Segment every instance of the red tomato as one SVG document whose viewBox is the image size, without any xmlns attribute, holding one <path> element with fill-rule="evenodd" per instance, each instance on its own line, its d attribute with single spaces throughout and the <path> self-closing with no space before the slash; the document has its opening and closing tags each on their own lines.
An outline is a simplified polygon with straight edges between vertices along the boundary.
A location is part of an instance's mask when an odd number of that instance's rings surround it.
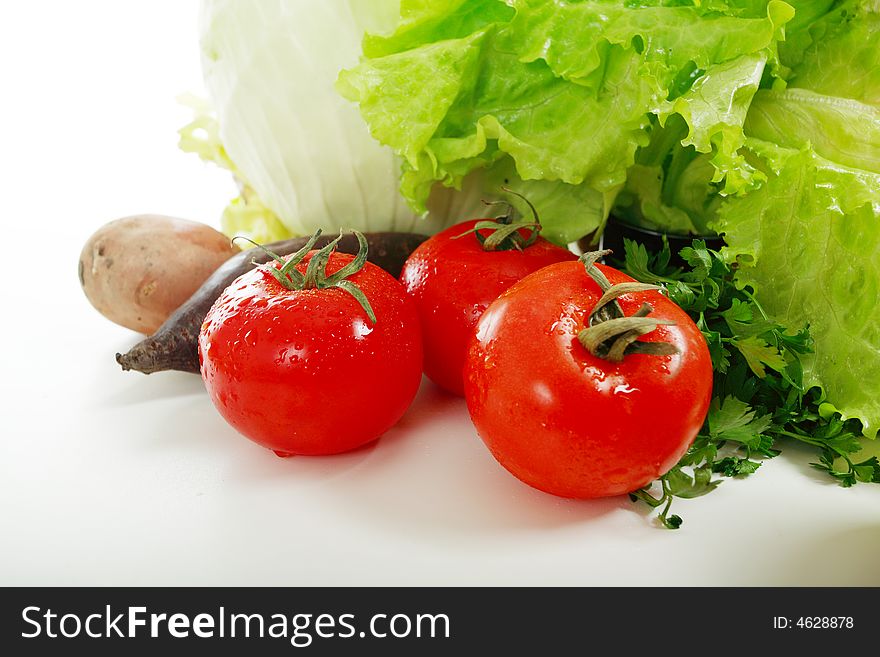
<svg viewBox="0 0 880 657">
<path fill-rule="evenodd" d="M 646 301 L 653 306 L 652 318 L 674 320 L 675 326 L 660 326 L 640 339 L 645 342 L 671 342 L 680 352 L 674 355 L 627 354 L 619 364 L 592 355 L 577 339 L 601 293 L 598 283 L 588 276 L 581 262 L 567 262 L 547 267 L 521 280 L 489 306 L 479 322 L 469 350 L 464 374 L 467 404 L 478 433 L 500 463 L 523 482 L 548 493 L 571 498 L 592 498 L 626 493 L 645 486 L 672 468 L 686 451 L 703 424 L 711 399 L 712 369 L 708 348 L 700 331 L 684 311 L 658 292 L 638 292 L 620 296 L 619 303 L 624 315 L 630 316 Z M 612 284 L 634 280 L 614 269 L 597 265 Z"/>
<path fill-rule="evenodd" d="M 425 241 L 410 255 L 402 270 L 401 279 L 407 291 L 416 302 L 421 321 L 425 353 L 425 374 L 440 387 L 459 396 L 464 394 L 462 374 L 468 341 L 479 318 L 493 300 L 524 276 L 553 263 L 577 259 L 574 254 L 541 238 L 521 251 L 515 249 L 486 251 L 473 233 L 456 238 L 474 227 L 479 220 L 470 220 L 448 228 Z"/>
<path fill-rule="evenodd" d="M 353 449 L 379 437 L 400 419 L 416 394 L 421 379 L 422 352 L 417 311 L 398 281 L 370 262 L 348 279 L 362 289 L 378 320 L 374 325 L 357 299 L 339 288 L 287 290 L 267 272 L 257 268 L 239 277 L 220 296 L 207 315 L 200 334 L 199 349 L 202 375 L 212 401 L 226 420 L 243 435 L 283 456 L 295 454 L 333 454 Z M 351 255 L 332 253 L 325 271 L 329 276 L 354 259 Z M 295 267 L 304 274 L 313 250 Z"/>
</svg>

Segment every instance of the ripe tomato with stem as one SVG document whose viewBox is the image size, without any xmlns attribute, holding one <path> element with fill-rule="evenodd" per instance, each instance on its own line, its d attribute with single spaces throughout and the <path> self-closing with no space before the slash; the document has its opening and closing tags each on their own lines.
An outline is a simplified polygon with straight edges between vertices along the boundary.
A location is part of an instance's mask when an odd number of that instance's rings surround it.
<svg viewBox="0 0 880 657">
<path fill-rule="evenodd" d="M 524 198 L 533 213 L 532 221 L 513 221 L 512 208 L 508 205 L 507 213 L 494 219 L 477 219 L 461 222 L 433 236 L 418 246 L 405 263 L 400 278 L 410 296 L 415 300 L 421 322 L 425 351 L 425 374 L 440 387 L 453 394 L 463 396 L 464 390 L 462 375 L 468 341 L 480 316 L 499 295 L 525 276 L 550 264 L 577 259 L 575 254 L 540 237 L 540 224 L 535 208 Z"/>
<path fill-rule="evenodd" d="M 228 422 L 247 437 L 282 456 L 331 454 L 348 451 L 378 438 L 401 418 L 417 392 L 422 374 L 422 352 L 419 323 L 414 304 L 394 277 L 366 260 L 368 246 L 363 235 L 356 233 L 361 248 L 357 256 L 335 253 L 335 240 L 320 250 L 310 250 L 321 231 L 317 232 L 305 247 L 286 259 L 273 255 L 274 260 L 239 277 L 221 294 L 207 315 L 199 336 L 200 370 L 213 403 Z"/>
<path fill-rule="evenodd" d="M 707 416 L 712 390 L 712 365 L 704 336 L 688 315 L 654 286 L 638 283 L 619 271 L 595 262 L 608 251 L 586 254 L 581 261 L 554 264 L 522 279 L 492 303 L 481 317 L 469 347 L 465 371 L 465 389 L 468 408 L 479 435 L 502 466 L 524 482 L 543 491 L 567 498 L 593 498 L 628 493 L 647 485 L 673 468 L 693 441 Z"/>
</svg>

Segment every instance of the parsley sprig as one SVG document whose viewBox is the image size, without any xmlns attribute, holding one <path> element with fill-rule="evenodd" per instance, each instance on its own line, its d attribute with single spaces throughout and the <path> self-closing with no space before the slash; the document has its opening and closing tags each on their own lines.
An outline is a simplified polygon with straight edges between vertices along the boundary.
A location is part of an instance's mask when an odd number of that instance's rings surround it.
<svg viewBox="0 0 880 657">
<path fill-rule="evenodd" d="M 793 333 L 767 316 L 748 286 L 741 289 L 733 282 L 734 268 L 700 239 L 679 252 L 687 268 L 673 267 L 668 243 L 660 252 L 651 255 L 642 244 L 626 240 L 623 270 L 640 282 L 665 286 L 670 298 L 691 315 L 707 341 L 714 369 L 713 397 L 705 424 L 687 453 L 673 469 L 651 485 L 629 495 L 658 510 L 659 521 L 667 528 L 676 529 L 682 525 L 682 517 L 670 513 L 673 498 L 695 498 L 713 491 L 725 478 L 749 476 L 758 470 L 763 460 L 777 456 L 787 441 L 795 441 L 812 446 L 818 451 L 818 461 L 810 464 L 848 487 L 860 482 L 880 483 L 880 463 L 875 456 L 858 462 L 853 459 L 865 442 L 860 421 L 853 419 L 844 421 L 818 388 L 805 389 L 802 358 L 813 350 L 808 326 Z"/>
</svg>

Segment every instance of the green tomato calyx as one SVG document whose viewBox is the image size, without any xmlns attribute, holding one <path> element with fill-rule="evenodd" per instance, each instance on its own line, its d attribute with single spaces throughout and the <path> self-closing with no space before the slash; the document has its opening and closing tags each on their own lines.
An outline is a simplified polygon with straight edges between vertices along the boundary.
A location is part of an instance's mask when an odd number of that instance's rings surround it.
<svg viewBox="0 0 880 657">
<path fill-rule="evenodd" d="M 480 220 L 471 229 L 452 238 L 457 239 L 473 233 L 485 251 L 522 250 L 535 243 L 541 230 L 541 224 L 535 207 L 526 197 L 506 187 L 502 187 L 503 191 L 516 196 L 523 200 L 531 211 L 532 221 L 514 221 L 515 208 L 506 201 L 483 201 L 487 206 L 502 205 L 506 207 L 505 213 L 493 219 Z M 523 236 L 520 232 L 523 228 L 529 231 L 528 236 Z M 481 231 L 491 231 L 489 235 L 483 235 Z"/>
<path fill-rule="evenodd" d="M 326 267 L 330 257 L 345 232 L 341 230 L 338 237 L 314 253 L 308 263 L 305 275 L 296 268 L 309 253 L 323 231 L 318 228 L 301 249 L 285 259 L 263 246 L 244 237 L 238 237 L 233 239 L 244 239 L 250 242 L 270 256 L 274 262 L 262 263 L 253 262 L 257 268 L 272 275 L 281 286 L 288 290 L 322 289 L 339 288 L 354 297 L 362 307 L 374 325 L 377 320 L 375 314 L 365 294 L 355 283 L 347 279 L 362 269 L 367 261 L 368 251 L 368 244 L 364 235 L 358 231 L 352 231 L 359 243 L 359 249 L 355 258 L 332 275 L 327 276 Z"/>
<path fill-rule="evenodd" d="M 587 317 L 587 326 L 578 333 L 578 342 L 594 356 L 617 363 L 622 362 L 625 356 L 636 353 L 654 355 L 673 355 L 680 352 L 676 346 L 667 342 L 644 342 L 637 339 L 655 330 L 661 325 L 675 325 L 674 321 L 648 317 L 654 308 L 646 302 L 632 315 L 626 316 L 616 299 L 625 294 L 647 291 L 662 291 L 663 287 L 637 282 L 628 282 L 612 285 L 607 277 L 594 265 L 599 259 L 611 254 L 610 250 L 588 252 L 581 257 L 587 273 L 599 286 L 603 293 Z"/>
</svg>

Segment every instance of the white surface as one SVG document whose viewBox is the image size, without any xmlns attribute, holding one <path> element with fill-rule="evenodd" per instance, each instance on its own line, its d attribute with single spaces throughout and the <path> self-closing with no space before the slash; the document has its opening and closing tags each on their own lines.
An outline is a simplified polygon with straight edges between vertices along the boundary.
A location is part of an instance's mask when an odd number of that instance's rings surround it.
<svg viewBox="0 0 880 657">
<path fill-rule="evenodd" d="M 197 376 L 170 373 L 145 376 L 120 371 L 112 356 L 137 341 L 137 336 L 104 320 L 86 303 L 75 276 L 79 249 L 90 233 L 107 220 L 140 211 L 173 214 L 214 222 L 234 188 L 226 176 L 177 151 L 175 130 L 189 118 L 174 96 L 200 89 L 194 3 L 164 2 L 7 3 L 0 12 L 0 59 L 4 91 L 0 109 L 0 180 L 7 252 L 3 289 L 0 468 L 0 585 L 55 584 L 161 585 L 448 584 L 599 585 L 880 585 L 880 485 L 841 489 L 807 466 L 813 455 L 798 449 L 769 462 L 750 480 L 726 483 L 710 496 L 676 505 L 686 524 L 678 532 L 663 531 L 625 498 L 586 503 L 560 500 L 527 488 L 498 467 L 471 428 L 464 405 L 426 384 L 402 423 L 374 446 L 342 457 L 280 459 L 235 434 L 213 409 Z"/>
</svg>

